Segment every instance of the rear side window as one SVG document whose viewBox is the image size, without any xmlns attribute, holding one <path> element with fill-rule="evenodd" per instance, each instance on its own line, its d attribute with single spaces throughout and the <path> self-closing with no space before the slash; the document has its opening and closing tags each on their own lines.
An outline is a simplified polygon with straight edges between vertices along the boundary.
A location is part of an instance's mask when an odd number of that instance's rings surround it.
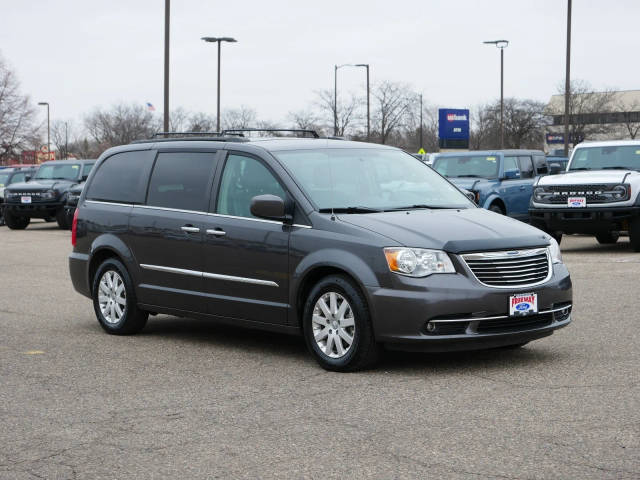
<svg viewBox="0 0 640 480">
<path fill-rule="evenodd" d="M 202 211 L 208 211 L 210 184 L 216 164 L 215 153 L 189 152 L 177 152 L 175 153 L 159 153 L 150 180 L 147 205 L 185 210 Z"/>
<path fill-rule="evenodd" d="M 82 176 L 84 177 L 88 176 L 92 169 L 94 165 L 93 163 L 89 164 L 85 164 L 83 167 L 82 172 Z"/>
<path fill-rule="evenodd" d="M 538 175 L 543 175 L 548 173 L 548 167 L 545 156 L 539 155 L 538 155 L 533 157 L 534 165 L 536 169 Z"/>
<path fill-rule="evenodd" d="M 518 157 L 521 174 L 521 178 L 532 178 L 534 175 L 534 170 L 532 160 L 530 156 L 520 156 Z"/>
<path fill-rule="evenodd" d="M 88 187 L 86 198 L 90 200 L 106 201 L 124 203 L 144 203 L 148 178 L 155 154 L 154 151 L 146 150 L 118 153 L 109 157 L 100 164 Z"/>
<path fill-rule="evenodd" d="M 515 157 L 504 157 L 504 171 L 519 171 L 519 168 L 517 162 L 517 158 Z"/>
</svg>

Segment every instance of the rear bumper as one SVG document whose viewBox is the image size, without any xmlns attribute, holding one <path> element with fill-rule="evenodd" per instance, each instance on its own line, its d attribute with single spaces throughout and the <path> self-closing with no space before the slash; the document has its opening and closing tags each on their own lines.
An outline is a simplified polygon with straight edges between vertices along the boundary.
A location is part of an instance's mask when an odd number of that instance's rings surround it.
<svg viewBox="0 0 640 480">
<path fill-rule="evenodd" d="M 554 208 L 529 208 L 530 221 L 533 225 L 542 227 L 547 231 L 561 231 L 568 234 L 574 233 L 593 234 L 615 230 L 628 230 L 630 220 L 640 217 L 640 206 L 630 206 L 626 207 Z"/>
<path fill-rule="evenodd" d="M 424 279 L 402 280 L 409 283 L 404 289 L 369 287 L 367 291 L 376 339 L 393 349 L 424 351 L 447 351 L 480 349 L 526 342 L 552 334 L 554 330 L 564 327 L 571 322 L 572 283 L 565 265 L 555 263 L 552 277 L 547 283 L 533 287 L 516 287 L 512 290 L 487 287 L 464 275 L 433 275 Z M 536 293 L 538 297 L 538 310 L 540 314 L 521 317 L 508 317 L 510 296 L 517 293 Z M 428 322 L 435 324 L 436 330 L 428 331 Z"/>
<path fill-rule="evenodd" d="M 89 277 L 88 273 L 89 263 L 89 255 L 73 252 L 69 256 L 69 267 L 70 275 L 73 286 L 76 291 L 85 296 L 91 298 L 91 290 L 88 279 Z"/>
</svg>

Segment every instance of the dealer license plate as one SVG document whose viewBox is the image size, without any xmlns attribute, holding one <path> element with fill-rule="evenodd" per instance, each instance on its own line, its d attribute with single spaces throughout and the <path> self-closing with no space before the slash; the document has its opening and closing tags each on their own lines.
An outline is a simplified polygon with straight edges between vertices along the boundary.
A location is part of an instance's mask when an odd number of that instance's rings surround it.
<svg viewBox="0 0 640 480">
<path fill-rule="evenodd" d="M 537 293 L 528 293 L 524 294 L 511 295 L 509 301 L 509 316 L 524 316 L 538 313 Z"/>
<path fill-rule="evenodd" d="M 587 204 L 586 197 L 569 197 L 567 201 L 568 203 L 568 207 L 575 208 L 582 208 L 587 206 Z"/>
<path fill-rule="evenodd" d="M 21 199 L 21 203 L 24 204 L 28 204 L 32 203 L 32 197 L 30 196 L 22 196 Z"/>
</svg>

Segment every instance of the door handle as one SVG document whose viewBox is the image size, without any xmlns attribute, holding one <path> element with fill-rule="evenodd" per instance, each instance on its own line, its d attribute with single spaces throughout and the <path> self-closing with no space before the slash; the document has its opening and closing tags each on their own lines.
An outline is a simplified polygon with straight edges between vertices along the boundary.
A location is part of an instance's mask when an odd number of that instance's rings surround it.
<svg viewBox="0 0 640 480">
<path fill-rule="evenodd" d="M 190 233 L 196 233 L 200 232 L 200 228 L 187 225 L 186 226 L 182 226 L 181 229 L 182 231 Z"/>
<path fill-rule="evenodd" d="M 225 236 L 226 234 L 226 232 L 222 230 L 218 229 L 207 229 L 206 232 L 208 235 L 221 236 Z"/>
<path fill-rule="evenodd" d="M 526 188 L 526 186 L 522 185 L 521 187 L 520 185 L 520 190 L 525 190 Z"/>
</svg>

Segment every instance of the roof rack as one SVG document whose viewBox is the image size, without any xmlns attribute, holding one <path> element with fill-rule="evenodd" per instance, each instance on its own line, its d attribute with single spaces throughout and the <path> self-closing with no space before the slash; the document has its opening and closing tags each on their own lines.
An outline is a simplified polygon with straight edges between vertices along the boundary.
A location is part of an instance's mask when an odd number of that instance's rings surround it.
<svg viewBox="0 0 640 480">
<path fill-rule="evenodd" d="M 166 138 L 170 136 L 174 137 L 180 135 L 186 135 L 209 136 L 213 136 L 217 137 L 221 136 L 221 132 L 186 132 L 169 131 L 165 132 L 156 132 L 151 138 L 156 138 L 162 136 Z"/>
<path fill-rule="evenodd" d="M 250 141 L 239 134 L 228 134 L 217 132 L 157 132 L 149 139 L 145 139 L 135 140 L 130 143 L 134 144 L 156 142 L 194 141 L 207 141 L 230 142 L 235 142 L 242 143 Z"/>
<path fill-rule="evenodd" d="M 272 133 L 277 132 L 283 132 L 300 133 L 304 135 L 309 135 L 313 138 L 321 138 L 316 131 L 311 129 L 283 129 L 261 128 L 240 128 L 238 129 L 226 129 L 221 132 L 221 135 L 225 136 L 228 135 L 237 135 L 243 137 L 245 132 L 268 132 Z"/>
</svg>

